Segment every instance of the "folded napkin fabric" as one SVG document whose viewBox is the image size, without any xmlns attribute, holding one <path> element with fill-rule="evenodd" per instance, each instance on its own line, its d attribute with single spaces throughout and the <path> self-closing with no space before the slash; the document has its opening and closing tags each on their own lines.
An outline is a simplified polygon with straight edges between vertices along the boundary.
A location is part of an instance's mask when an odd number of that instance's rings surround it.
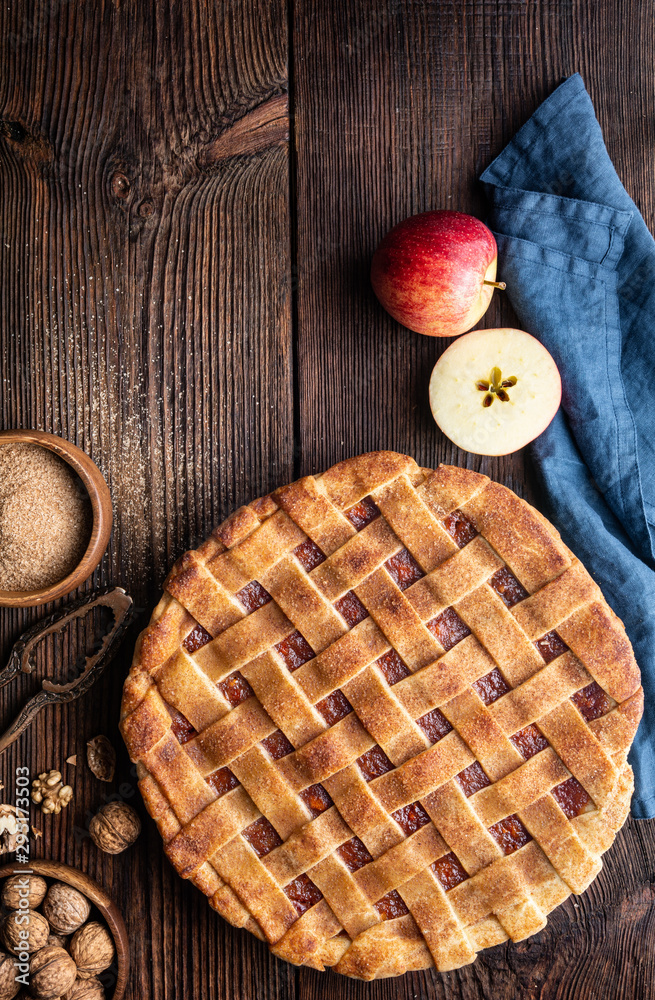
<svg viewBox="0 0 655 1000">
<path fill-rule="evenodd" d="M 607 600 L 624 623 L 641 667 L 646 710 L 630 755 L 637 782 L 631 810 L 637 819 L 655 815 L 655 241 L 621 183 L 607 153 L 593 106 L 579 74 L 560 85 L 481 176 L 490 207 L 489 222 L 499 246 L 499 279 L 507 282 L 507 293 L 523 328 L 537 337 L 554 356 L 563 380 L 562 406 L 551 426 L 533 443 L 532 452 L 543 493 L 539 503 L 602 589 Z"/>
</svg>

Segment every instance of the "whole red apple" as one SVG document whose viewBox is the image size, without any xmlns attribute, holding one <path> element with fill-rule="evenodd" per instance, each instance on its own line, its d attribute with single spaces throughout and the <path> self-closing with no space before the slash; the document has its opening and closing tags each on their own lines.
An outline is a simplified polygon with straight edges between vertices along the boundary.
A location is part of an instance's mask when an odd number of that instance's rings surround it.
<svg viewBox="0 0 655 1000">
<path fill-rule="evenodd" d="M 450 337 L 459 335 L 472 328 L 488 308 L 495 287 L 505 288 L 504 284 L 495 282 L 497 255 L 497 246 L 493 234 L 481 221 L 463 213 L 443 210 L 426 212 L 410 217 L 392 229 L 379 244 L 372 261 L 371 279 L 374 291 L 384 308 L 399 322 L 413 331 L 432 336 Z"/>
</svg>

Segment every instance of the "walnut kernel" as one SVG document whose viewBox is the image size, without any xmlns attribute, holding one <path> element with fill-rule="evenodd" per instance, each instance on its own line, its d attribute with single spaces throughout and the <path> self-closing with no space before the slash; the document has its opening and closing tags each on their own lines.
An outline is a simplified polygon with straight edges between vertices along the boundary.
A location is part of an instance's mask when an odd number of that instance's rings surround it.
<svg viewBox="0 0 655 1000">
<path fill-rule="evenodd" d="M 19 828 L 19 821 L 17 815 L 16 809 L 13 805 L 7 804 L 0 804 L 0 854 L 16 852 L 17 847 Z"/>
<path fill-rule="evenodd" d="M 7 909 L 16 910 L 26 903 L 30 909 L 35 909 L 43 902 L 47 889 L 47 884 L 44 878 L 37 875 L 17 875 L 7 878 L 2 887 L 1 898 L 2 905 Z"/>
<path fill-rule="evenodd" d="M 24 951 L 32 953 L 43 947 L 46 943 L 49 933 L 49 926 L 46 918 L 36 911 L 28 909 L 29 910 L 11 911 L 5 918 L 2 925 L 2 938 L 8 950 L 15 954 Z"/>
<path fill-rule="evenodd" d="M 51 930 L 58 934 L 68 935 L 73 933 L 87 920 L 90 913 L 90 905 L 88 899 L 81 893 L 70 885 L 60 882 L 55 882 L 48 890 L 43 906 L 43 912 L 50 925 Z"/>
<path fill-rule="evenodd" d="M 40 773 L 33 781 L 31 796 L 33 802 L 41 805 L 41 811 L 46 814 L 52 813 L 57 814 L 70 803 L 73 795 L 72 786 L 63 784 L 61 772 L 56 770 Z"/>
<path fill-rule="evenodd" d="M 92 819 L 89 827 L 90 835 L 96 846 L 107 853 L 114 854 L 120 853 L 129 847 L 137 838 L 141 829 L 141 824 L 138 815 L 134 809 L 126 803 L 118 801 L 112 801 L 103 806 Z"/>
<path fill-rule="evenodd" d="M 75 962 L 67 952 L 62 948 L 54 946 L 46 946 L 37 951 L 30 959 L 30 992 L 40 1000 L 52 1000 L 59 997 L 72 986 L 76 979 L 77 973 Z"/>
<path fill-rule="evenodd" d="M 83 926 L 74 934 L 70 944 L 70 953 L 76 964 L 79 978 L 87 979 L 107 969 L 112 963 L 114 956 L 114 946 L 113 941 L 107 929 L 101 924 L 95 921 L 91 921 Z"/>
</svg>

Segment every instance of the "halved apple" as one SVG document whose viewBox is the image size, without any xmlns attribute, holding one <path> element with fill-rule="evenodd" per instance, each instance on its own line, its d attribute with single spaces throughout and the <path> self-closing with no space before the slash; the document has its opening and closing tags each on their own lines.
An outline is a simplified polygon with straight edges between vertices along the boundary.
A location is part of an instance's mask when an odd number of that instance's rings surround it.
<svg viewBox="0 0 655 1000">
<path fill-rule="evenodd" d="M 561 379 L 553 358 L 540 342 L 525 331 L 509 328 L 472 331 L 459 338 L 441 355 L 432 372 L 429 388 L 430 405 L 435 421 L 446 436 L 459 447 L 471 453 L 492 456 L 504 455 L 517 451 L 542 433 L 554 417 L 561 400 Z"/>
</svg>

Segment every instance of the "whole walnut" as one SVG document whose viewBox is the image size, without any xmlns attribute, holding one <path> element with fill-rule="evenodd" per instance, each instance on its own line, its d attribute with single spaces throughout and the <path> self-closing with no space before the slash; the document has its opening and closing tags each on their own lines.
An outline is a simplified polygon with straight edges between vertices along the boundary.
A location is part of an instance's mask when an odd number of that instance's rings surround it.
<svg viewBox="0 0 655 1000">
<path fill-rule="evenodd" d="M 52 946 L 62 947 L 65 948 L 67 943 L 67 938 L 65 935 L 53 934 L 49 934 L 46 944 Z"/>
<path fill-rule="evenodd" d="M 5 918 L 2 925 L 2 938 L 8 950 L 15 954 L 25 951 L 32 953 L 45 946 L 49 933 L 49 925 L 44 916 L 33 910 L 11 911 Z"/>
<path fill-rule="evenodd" d="M 75 962 L 67 952 L 62 948 L 54 946 L 46 946 L 34 953 L 30 960 L 30 978 L 29 989 L 33 996 L 42 1000 L 52 1000 L 59 997 L 72 986 L 76 979 L 77 973 Z"/>
<path fill-rule="evenodd" d="M 141 829 L 141 824 L 138 815 L 134 809 L 126 803 L 118 801 L 112 801 L 103 806 L 91 820 L 89 828 L 90 834 L 96 846 L 107 853 L 114 854 L 121 853 L 137 839 Z"/>
<path fill-rule="evenodd" d="M 56 882 L 50 886 L 43 904 L 43 913 L 50 925 L 51 930 L 58 934 L 66 935 L 75 932 L 88 918 L 91 908 L 89 902 L 85 896 L 70 885 L 60 882 Z"/>
<path fill-rule="evenodd" d="M 14 957 L 8 954 L 0 953 L 0 1000 L 13 1000 L 21 984 L 15 980 L 17 972 L 14 962 Z"/>
<path fill-rule="evenodd" d="M 73 936 L 70 945 L 70 953 L 76 964 L 79 978 L 86 979 L 103 971 L 111 965 L 114 957 L 114 945 L 111 937 L 105 926 L 94 920 L 82 926 Z"/>
<path fill-rule="evenodd" d="M 44 878 L 37 875 L 17 875 L 7 878 L 3 885 L 0 898 L 3 906 L 7 909 L 16 910 L 26 902 L 30 909 L 35 909 L 43 902 L 47 889 L 47 884 Z"/>
<path fill-rule="evenodd" d="M 88 979 L 77 979 L 73 985 L 63 996 L 60 1000 L 105 1000 L 105 994 L 104 989 L 100 981 L 97 978 L 93 977 Z"/>
</svg>

